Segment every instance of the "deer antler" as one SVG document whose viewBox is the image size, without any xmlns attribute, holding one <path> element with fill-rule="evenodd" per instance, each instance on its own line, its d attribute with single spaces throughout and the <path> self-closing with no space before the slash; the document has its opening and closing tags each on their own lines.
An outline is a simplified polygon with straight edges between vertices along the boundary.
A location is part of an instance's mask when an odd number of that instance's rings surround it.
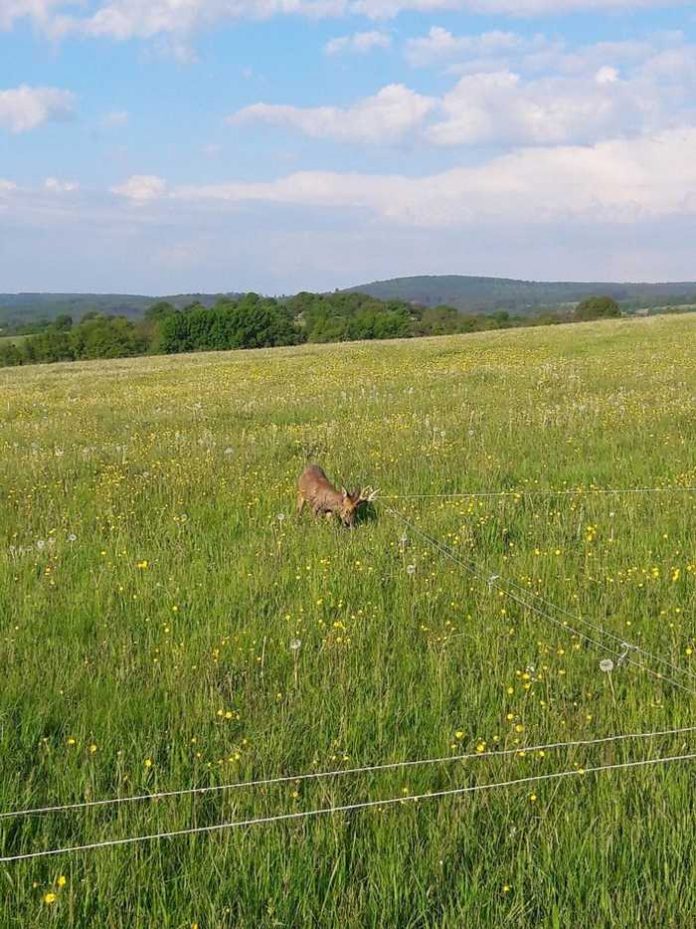
<svg viewBox="0 0 696 929">
<path fill-rule="evenodd" d="M 366 502 L 371 503 L 377 498 L 379 491 L 369 486 L 361 489 L 359 497 L 359 502 Z"/>
</svg>

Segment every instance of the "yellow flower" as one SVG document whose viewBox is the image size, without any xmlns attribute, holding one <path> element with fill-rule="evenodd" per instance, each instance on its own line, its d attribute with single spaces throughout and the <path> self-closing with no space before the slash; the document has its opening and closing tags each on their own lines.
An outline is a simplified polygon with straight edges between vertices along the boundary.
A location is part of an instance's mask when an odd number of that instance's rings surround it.
<svg viewBox="0 0 696 929">
<path fill-rule="evenodd" d="M 98 749 L 96 744 L 94 743 L 93 743 L 89 745 L 89 752 L 93 754 L 97 752 Z"/>
<path fill-rule="evenodd" d="M 153 760 L 150 758 L 146 758 L 144 762 L 144 767 L 150 769 L 153 765 Z"/>
<path fill-rule="evenodd" d="M 50 905 L 56 902 L 57 898 L 57 894 L 53 892 L 48 892 L 44 894 L 43 899 L 44 904 Z"/>
<path fill-rule="evenodd" d="M 64 887 L 67 883 L 67 879 L 64 875 L 60 875 L 57 879 L 56 883 L 58 887 Z"/>
</svg>

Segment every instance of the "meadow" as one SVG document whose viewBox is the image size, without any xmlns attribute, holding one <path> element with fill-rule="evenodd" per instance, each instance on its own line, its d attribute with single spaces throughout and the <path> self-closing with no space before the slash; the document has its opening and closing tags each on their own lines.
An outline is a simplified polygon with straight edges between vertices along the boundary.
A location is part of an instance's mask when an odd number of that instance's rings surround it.
<svg viewBox="0 0 696 929">
<path fill-rule="evenodd" d="M 174 929 L 577 927 L 675 927 L 696 926 L 696 768 L 693 761 L 583 774 L 434 799 L 409 800 L 431 792 L 696 752 L 696 733 L 492 756 L 494 750 L 696 726 L 696 546 L 696 456 L 696 317 L 680 316 L 400 341 L 64 364 L 0 370 L 0 813 L 42 806 L 436 757 L 443 763 L 0 820 L 0 855 L 13 854 L 396 797 L 400 802 L 366 809 L 1 864 L 0 926 Z M 382 499 L 353 532 L 294 511 L 296 479 L 307 460 L 319 461 L 338 482 L 378 486 Z M 623 640 L 640 646 L 653 657 L 619 661 Z M 653 494 L 601 494 L 607 488 L 664 488 Z M 419 533 L 447 546 L 449 558 Z"/>
</svg>

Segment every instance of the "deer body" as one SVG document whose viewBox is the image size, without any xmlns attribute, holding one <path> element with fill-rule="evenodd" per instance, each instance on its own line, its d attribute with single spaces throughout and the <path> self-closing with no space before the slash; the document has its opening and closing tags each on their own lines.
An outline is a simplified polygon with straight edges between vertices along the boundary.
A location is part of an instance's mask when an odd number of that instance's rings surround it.
<svg viewBox="0 0 696 929">
<path fill-rule="evenodd" d="M 305 504 L 309 504 L 315 515 L 338 515 L 345 526 L 352 526 L 359 506 L 375 499 L 376 492 L 367 490 L 349 492 L 343 487 L 339 490 L 331 484 L 322 468 L 317 465 L 309 465 L 299 477 L 298 487 L 297 508 L 298 514 L 302 512 Z"/>
</svg>

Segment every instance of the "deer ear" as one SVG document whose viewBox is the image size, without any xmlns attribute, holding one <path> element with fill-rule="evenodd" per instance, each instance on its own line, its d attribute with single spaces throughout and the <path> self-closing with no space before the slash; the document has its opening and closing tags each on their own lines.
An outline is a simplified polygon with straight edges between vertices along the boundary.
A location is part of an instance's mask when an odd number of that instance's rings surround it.
<svg viewBox="0 0 696 929">
<path fill-rule="evenodd" d="M 343 485 L 341 488 L 341 492 L 344 499 L 348 497 L 349 495 L 345 487 Z"/>
</svg>

